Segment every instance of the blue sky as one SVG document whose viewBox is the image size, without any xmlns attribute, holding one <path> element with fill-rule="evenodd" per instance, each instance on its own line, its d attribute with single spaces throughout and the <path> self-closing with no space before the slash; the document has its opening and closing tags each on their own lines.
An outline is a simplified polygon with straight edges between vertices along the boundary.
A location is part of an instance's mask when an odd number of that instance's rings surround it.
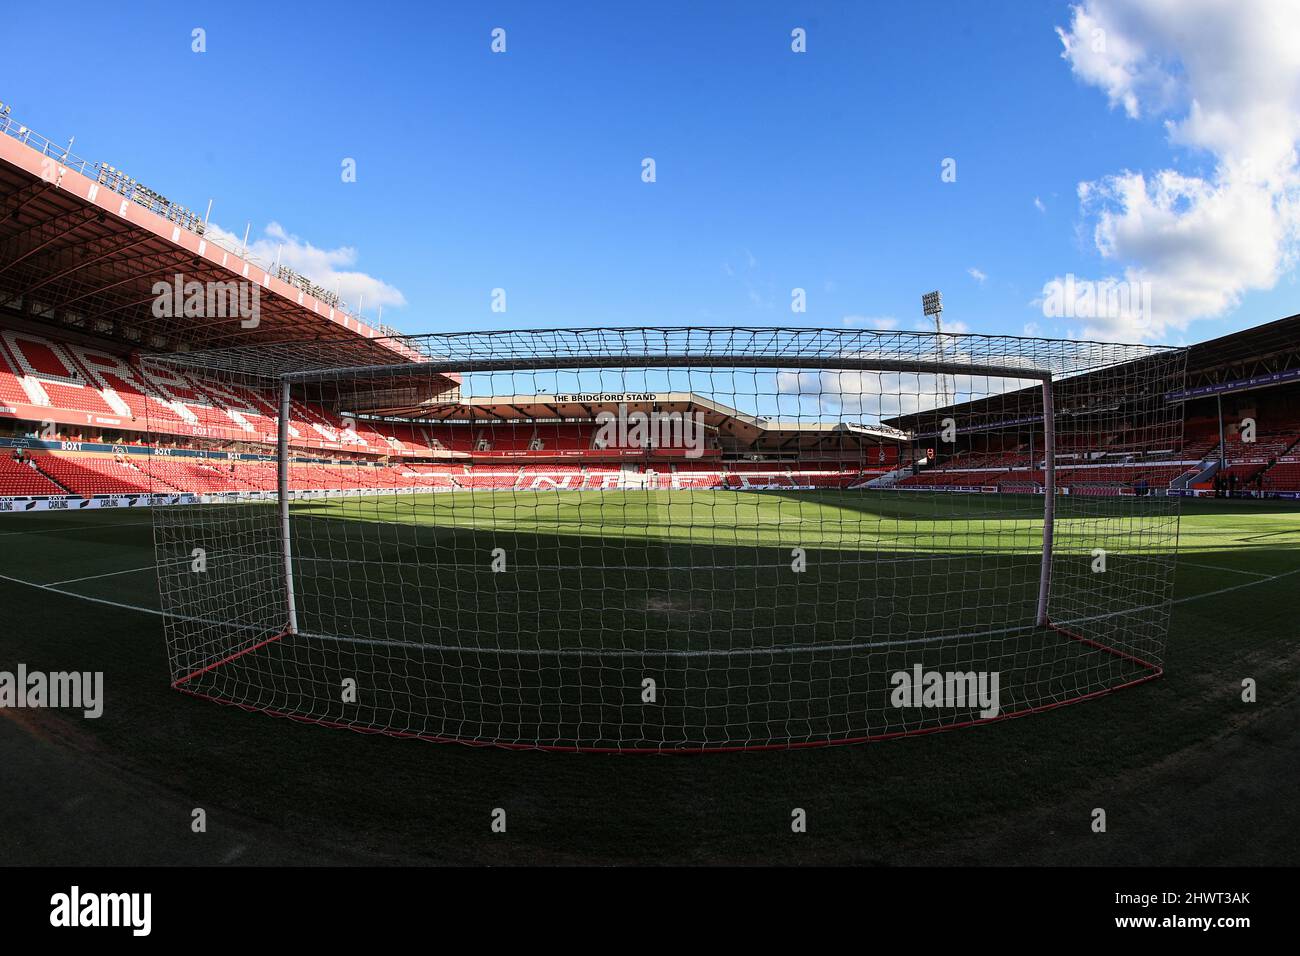
<svg viewBox="0 0 1300 956">
<path fill-rule="evenodd" d="M 921 2 L 901 3 L 703 3 L 263 4 L 23 4 L 10 7 L 0 39 L 0 97 L 22 122 L 57 141 L 76 135 L 76 154 L 111 163 L 165 195 L 201 211 L 212 197 L 214 223 L 241 236 L 246 222 L 267 249 L 287 243 L 286 260 L 324 284 L 341 274 L 346 299 L 366 291 L 365 313 L 408 332 L 603 324 L 772 324 L 911 328 L 920 321 L 919 294 L 939 287 L 953 329 L 1194 342 L 1294 313 L 1294 212 L 1278 213 L 1278 241 L 1253 248 L 1258 226 L 1228 248 L 1214 211 L 1238 196 L 1223 170 L 1233 149 L 1187 120 L 1205 105 L 1231 116 L 1275 78 L 1261 75 L 1218 105 L 1203 89 L 1231 58 L 1262 55 L 1247 42 L 1215 49 L 1234 28 L 1256 45 L 1271 41 L 1244 24 L 1182 22 L 1166 1 L 1090 0 L 1079 9 L 1058 2 Z M 1159 320 L 1142 325 L 1043 316 L 1043 284 L 1065 275 L 1154 277 Z M 1262 215 L 1294 195 L 1294 157 L 1242 202 Z M 1100 23 L 1110 48 L 1078 52 Z M 807 29 L 807 53 L 792 53 L 790 31 Z M 807 312 L 791 313 L 791 289 L 806 289 Z M 492 54 L 490 30 L 505 28 L 507 52 Z M 655 159 L 657 182 L 641 182 L 642 158 Z M 507 312 L 491 311 L 492 289 L 506 289 Z M 343 159 L 356 160 L 357 182 L 342 182 Z M 941 181 L 943 159 L 956 160 L 956 182 Z M 191 51 L 193 29 L 205 30 L 207 52 Z"/>
</svg>

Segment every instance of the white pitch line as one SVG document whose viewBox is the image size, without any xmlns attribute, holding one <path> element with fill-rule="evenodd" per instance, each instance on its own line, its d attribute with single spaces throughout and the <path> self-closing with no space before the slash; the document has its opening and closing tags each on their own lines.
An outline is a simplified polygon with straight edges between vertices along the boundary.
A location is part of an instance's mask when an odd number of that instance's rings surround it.
<svg viewBox="0 0 1300 956">
<path fill-rule="evenodd" d="M 644 650 L 622 649 L 592 650 L 572 648 L 548 650 L 470 647 L 458 645 L 440 645 L 303 633 L 299 636 L 359 644 L 466 653 L 495 653 L 522 656 L 655 657 L 681 657 L 780 656 L 795 653 L 821 653 L 831 651 L 852 651 L 911 646 L 946 641 L 969 640 L 1033 630 L 1037 625 L 1021 625 L 985 631 L 898 640 L 847 644 L 793 645 L 786 647 L 684 650 Z M 1200 594 L 1172 600 L 1171 605 L 1182 604 L 1239 590 L 1300 573 L 1300 567 L 1267 578 Z M 1158 609 L 1161 605 L 1151 605 L 1061 621 L 1057 623 L 1076 625 Z"/>
<path fill-rule="evenodd" d="M 1020 625 L 1013 627 L 956 635 L 937 635 L 912 639 L 848 644 L 797 645 L 770 647 L 685 650 L 661 649 L 595 649 L 573 648 L 542 649 L 520 648 L 492 648 L 405 642 L 300 632 L 297 636 L 345 643 L 449 652 L 548 657 L 588 657 L 605 658 L 616 657 L 653 658 L 662 657 L 685 658 L 708 657 L 777 656 L 801 653 L 822 653 L 830 651 L 853 651 L 917 645 L 945 641 L 986 637 L 1034 629 L 1037 625 Z"/>
<path fill-rule="evenodd" d="M 790 653 L 856 650 L 904 646 L 950 640 L 961 640 L 1012 633 L 1033 629 L 1037 625 L 1023 625 L 1015 627 L 953 635 L 939 635 L 902 641 L 868 642 L 855 644 L 803 645 L 775 648 L 662 651 L 622 649 L 592 650 L 570 648 L 549 650 L 469 647 L 460 645 L 438 645 L 301 633 L 299 636 L 361 644 L 466 653 L 495 653 L 527 656 L 680 657 L 782 655 Z M 155 609 L 90 596 L 0 574 L 2 580 L 104 605 L 187 621 L 244 629 L 256 629 L 256 625 L 243 625 L 170 613 Z M 1221 595 L 1300 574 L 1300 567 L 1262 579 L 1172 600 L 1172 606 Z M 1157 609 L 1160 605 L 1152 605 L 1067 620 L 1059 623 L 1070 624 L 1087 623 Z"/>
<path fill-rule="evenodd" d="M 115 529 L 125 527 L 152 525 L 153 521 L 144 521 L 140 522 L 128 522 L 117 524 L 108 523 L 92 525 L 80 525 L 18 531 L 12 531 L 0 532 L 0 537 L 19 535 L 29 535 L 84 530 L 94 530 Z"/>
<path fill-rule="evenodd" d="M 1300 574 L 1300 567 L 1258 580 L 1186 597 L 1174 599 L 1169 603 L 1176 605 L 1218 596 L 1261 584 Z M 1145 607 L 1107 613 L 1063 622 L 1067 624 L 1090 622 L 1142 611 L 1154 609 L 1159 606 L 1147 606 Z"/>
<path fill-rule="evenodd" d="M 98 574 L 50 582 L 45 586 L 50 587 L 65 584 L 98 579 L 117 575 L 142 572 L 143 571 L 156 571 L 156 565 L 143 566 L 145 567 L 106 572 Z"/>
<path fill-rule="evenodd" d="M 551 565 L 529 565 L 525 570 L 575 572 L 593 570 L 616 571 L 661 571 L 665 572 L 692 571 L 735 571 L 789 569 L 789 562 L 778 562 L 771 564 L 741 565 L 670 565 L 640 566 L 623 564 L 613 567 L 580 564 L 567 566 Z M 834 568 L 867 565 L 883 565 L 934 561 L 965 560 L 970 556 L 955 552 L 949 553 L 916 555 L 908 557 L 878 559 L 841 560 L 815 566 L 819 568 Z M 353 564 L 369 565 L 374 563 L 364 558 L 332 557 L 320 557 L 295 555 L 293 560 L 298 563 Z M 444 569 L 470 569 L 489 570 L 480 564 L 469 564 L 443 563 L 429 566 L 435 570 Z M 997 554 L 990 557 L 1033 557 L 1027 551 L 1024 555 L 1014 554 Z"/>
<path fill-rule="evenodd" d="M 0 573 L 0 580 L 2 580 L 96 603 L 128 610 L 132 610 L 159 616 L 166 616 L 161 610 L 104 599 L 81 594 L 49 585 L 24 580 L 5 575 Z"/>
<path fill-rule="evenodd" d="M 229 628 L 248 630 L 266 630 L 256 625 L 209 619 L 166 612 L 158 609 L 109 600 L 62 589 L 57 587 L 24 580 L 0 574 L 0 580 L 30 587 L 102 605 L 180 620 Z"/>
<path fill-rule="evenodd" d="M 1178 565 L 1222 572 L 1234 573 L 1265 578 L 1270 577 L 1266 573 L 1234 568 L 1203 564 L 1184 561 L 1179 560 Z"/>
</svg>

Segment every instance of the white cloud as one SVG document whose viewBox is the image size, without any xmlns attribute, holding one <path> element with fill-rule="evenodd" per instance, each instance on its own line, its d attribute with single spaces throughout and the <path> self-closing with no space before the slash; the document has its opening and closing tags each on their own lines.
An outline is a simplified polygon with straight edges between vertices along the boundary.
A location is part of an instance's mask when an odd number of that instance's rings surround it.
<svg viewBox="0 0 1300 956">
<path fill-rule="evenodd" d="M 262 236 L 249 241 L 248 252 L 259 261 L 271 266 L 277 261 L 292 269 L 328 291 L 338 288 L 340 297 L 350 310 L 355 310 L 359 302 L 370 316 L 378 306 L 403 306 L 408 303 L 402 292 L 393 286 L 364 272 L 348 268 L 356 263 L 358 257 L 355 248 L 347 246 L 330 249 L 322 249 L 288 232 L 276 221 L 267 225 Z M 236 236 L 212 222 L 207 229 L 212 238 L 238 251 L 242 243 L 242 235 Z"/>
<path fill-rule="evenodd" d="M 1070 61 L 1073 70 L 1081 79 L 1106 91 L 1112 107 L 1120 105 L 1131 119 L 1141 116 L 1141 98 L 1146 98 L 1164 102 L 1172 95 L 1171 78 L 1163 71 L 1161 62 L 1151 60 L 1142 32 L 1131 29 L 1128 7 L 1134 6 L 1125 0 L 1118 3 L 1086 1 L 1081 5 L 1072 7 L 1071 29 L 1055 28 L 1064 48 L 1062 57 Z M 1156 0 L 1166 6 L 1172 5 L 1163 0 Z"/>
<path fill-rule="evenodd" d="M 1300 174 L 1296 149 L 1300 133 L 1300 3 L 1291 0 L 1086 0 L 1073 8 L 1069 29 L 1058 28 L 1066 59 L 1079 79 L 1100 89 L 1131 118 L 1163 115 L 1169 143 L 1207 154 L 1213 161 L 1212 171 L 1201 177 L 1167 169 L 1146 172 L 1123 170 L 1079 185 L 1080 208 L 1093 224 L 1093 241 L 1100 256 L 1111 264 L 1111 274 L 1100 281 L 1150 283 L 1152 312 L 1136 322 L 1131 315 L 1102 315 L 1091 318 L 1081 332 L 1084 337 L 1162 339 L 1182 330 L 1193 320 L 1227 314 L 1250 291 L 1270 288 L 1295 264 L 1300 233 Z"/>
<path fill-rule="evenodd" d="M 1030 380 L 953 374 L 941 376 L 926 372 L 889 372 L 821 370 L 817 371 L 782 371 L 777 374 L 777 389 L 786 417 L 857 420 L 869 423 L 961 402 L 973 400 L 1024 388 Z M 960 363 L 965 356 L 952 344 L 941 356 L 946 360 Z"/>
<path fill-rule="evenodd" d="M 961 321 L 942 319 L 942 327 L 944 333 L 962 334 L 970 331 L 969 325 Z M 917 320 L 913 326 L 914 331 L 934 333 L 935 329 L 934 321 L 928 320 Z"/>
<path fill-rule="evenodd" d="M 897 329 L 899 323 L 897 318 L 893 316 L 865 316 L 853 314 L 844 316 L 841 321 L 843 325 L 851 327 L 864 328 L 883 331 L 888 331 Z"/>
<path fill-rule="evenodd" d="M 1034 196 L 1033 203 L 1036 209 L 1041 213 L 1046 213 L 1046 206 L 1038 196 Z"/>
<path fill-rule="evenodd" d="M 975 267 L 969 267 L 967 272 L 975 281 L 981 285 L 985 283 L 987 277 L 986 273 Z"/>
</svg>

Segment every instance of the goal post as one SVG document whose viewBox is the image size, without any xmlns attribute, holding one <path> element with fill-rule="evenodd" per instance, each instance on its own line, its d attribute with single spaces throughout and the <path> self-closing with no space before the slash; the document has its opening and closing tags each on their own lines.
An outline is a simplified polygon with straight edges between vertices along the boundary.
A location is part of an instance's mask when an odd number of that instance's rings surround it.
<svg viewBox="0 0 1300 956">
<path fill-rule="evenodd" d="M 1164 397 L 1181 386 L 1186 354 L 1177 348 L 994 336 L 804 329 L 627 329 L 471 333 L 224 349 L 150 358 L 162 375 L 185 376 L 266 456 L 251 454 L 229 466 L 245 487 L 155 510 L 155 539 L 174 686 L 194 695 L 335 726 L 423 738 L 515 747 L 633 752 L 782 748 L 870 740 L 995 721 L 1097 696 L 1162 673 L 1177 535 L 1178 500 L 1146 481 L 1177 468 L 1182 410 Z M 182 563 L 196 549 L 209 556 L 202 575 Z"/>
<path fill-rule="evenodd" d="M 1044 627 L 1049 625 L 1049 603 L 1050 599 L 1056 494 L 1055 471 L 1055 428 L 1053 386 L 1050 373 L 1045 373 L 1042 380 L 1042 429 L 1044 457 L 1044 503 L 1042 545 L 1042 557 L 1036 618 L 1036 624 Z"/>
<path fill-rule="evenodd" d="M 285 377 L 280 381 L 276 439 L 276 463 L 277 505 L 280 523 L 280 544 L 282 556 L 284 591 L 287 616 L 285 628 L 286 634 L 293 635 L 298 633 L 296 606 L 294 590 L 290 514 L 290 460 L 289 456 L 291 409 L 291 382 Z"/>
</svg>

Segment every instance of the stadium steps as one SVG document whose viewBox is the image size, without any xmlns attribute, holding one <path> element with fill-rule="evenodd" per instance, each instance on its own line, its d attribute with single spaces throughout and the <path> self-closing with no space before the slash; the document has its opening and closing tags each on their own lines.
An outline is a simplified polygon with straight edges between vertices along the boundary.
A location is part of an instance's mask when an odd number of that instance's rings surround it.
<svg viewBox="0 0 1300 956">
<path fill-rule="evenodd" d="M 911 474 L 911 464 L 894 469 L 882 475 L 877 476 L 862 483 L 851 485 L 852 488 L 884 488 L 891 487 Z"/>
<path fill-rule="evenodd" d="M 1212 481 L 1218 470 L 1218 461 L 1216 457 L 1214 460 L 1206 460 L 1173 480 L 1170 484 L 1169 488 L 1185 489 L 1200 483 Z"/>
</svg>

